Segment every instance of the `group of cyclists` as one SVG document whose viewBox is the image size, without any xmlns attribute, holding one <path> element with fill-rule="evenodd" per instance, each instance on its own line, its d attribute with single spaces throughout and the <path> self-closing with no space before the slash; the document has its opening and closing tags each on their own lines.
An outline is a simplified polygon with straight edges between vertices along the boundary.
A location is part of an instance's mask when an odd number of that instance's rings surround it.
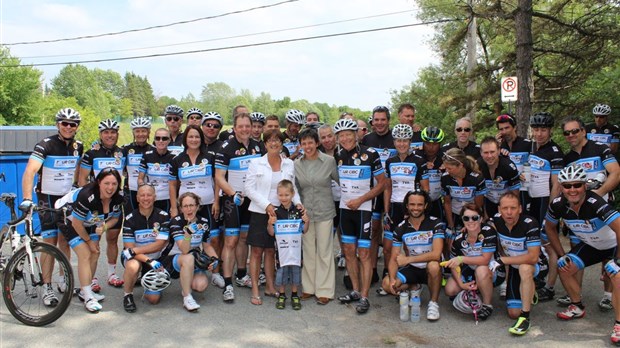
<svg viewBox="0 0 620 348">
<path fill-rule="evenodd" d="M 455 307 L 485 320 L 493 313 L 493 287 L 506 299 L 509 317 L 516 320 L 508 332 L 521 336 L 529 330 L 532 302 L 553 300 L 558 274 L 567 294 L 556 301 L 568 307 L 556 316 L 566 321 L 586 315 L 581 299 L 583 268 L 600 263 L 605 295 L 599 304 L 602 310 L 614 310 L 616 322 L 610 340 L 620 345 L 620 293 L 615 275 L 620 271 L 620 221 L 618 212 L 607 202 L 620 181 L 620 168 L 614 156 L 618 146 L 620 129 L 608 123 L 611 107 L 598 103 L 593 110 L 595 123 L 587 125 L 578 117 L 567 117 L 559 125 L 570 148 L 565 153 L 551 138 L 556 122 L 552 115 L 541 111 L 530 116 L 531 140 L 518 136 L 516 119 L 509 113 L 496 117 L 497 136 L 474 141 L 472 120 L 459 118 L 454 125 L 456 141 L 443 144 L 445 132 L 438 127 L 417 125 L 414 105 L 405 103 L 397 108 L 398 119 L 394 127 L 389 108 L 381 106 L 374 108 L 367 124 L 345 111 L 332 127 L 321 122 L 318 114 L 291 109 L 286 114 L 280 157 L 296 161 L 305 158 L 300 138 L 317 137 L 320 151 L 336 161 L 338 176 L 331 184 L 338 215 L 334 220 L 350 292 L 336 298 L 342 303 L 354 303 L 357 313 L 368 312 L 370 285 L 382 279 L 378 294 L 385 295 L 410 291 L 418 297 L 425 283 L 430 293 L 426 318 L 432 322 L 440 318 L 438 299 L 443 285 Z M 210 283 L 222 289 L 224 302 L 234 301 L 234 287 L 266 283 L 264 273 L 273 274 L 274 265 L 266 261 L 258 279 L 253 279 L 246 269 L 251 215 L 256 212 L 246 194 L 246 175 L 250 163 L 268 154 L 262 133 L 280 131 L 279 116 L 251 112 L 242 104 L 233 109 L 233 128 L 222 132 L 223 116 L 193 108 L 186 113 L 174 104 L 164 109 L 165 126 L 152 132 L 150 119 L 137 117 L 130 121 L 134 142 L 118 147 L 119 124 L 111 119 L 99 122 L 99 139 L 88 151 L 75 137 L 82 118 L 73 108 L 61 109 L 56 116 L 58 134 L 39 141 L 27 165 L 22 184 L 25 205 L 31 204 L 34 191 L 40 205 L 71 204 L 73 213 L 66 219 L 51 215 L 41 216 L 43 241 L 58 245 L 68 256 L 72 247 L 78 258 L 79 297 L 88 311 L 98 312 L 104 299 L 96 273 L 100 238 L 107 238 L 107 285 L 124 288 L 123 308 L 129 312 L 137 311 L 133 296 L 134 284 L 141 278 L 146 300 L 156 304 L 171 278 L 180 278 L 184 308 L 195 312 L 200 306 L 192 296 L 192 291 L 204 291 Z M 46 306 L 58 304 L 55 292 L 71 291 L 60 283 L 55 290 L 49 283 L 43 297 Z M 567 252 L 559 240 L 563 231 L 569 235 L 571 247 Z M 385 257 L 381 278 L 378 271 L 379 245 Z M 125 272 L 119 278 L 116 266 L 119 256 Z M 122 229 L 123 250 L 119 252 L 117 239 Z M 473 298 L 479 298 L 480 308 L 472 309 Z M 304 214 L 303 200 L 296 206 Z M 323 305 L 333 298 L 319 300 Z"/>
</svg>

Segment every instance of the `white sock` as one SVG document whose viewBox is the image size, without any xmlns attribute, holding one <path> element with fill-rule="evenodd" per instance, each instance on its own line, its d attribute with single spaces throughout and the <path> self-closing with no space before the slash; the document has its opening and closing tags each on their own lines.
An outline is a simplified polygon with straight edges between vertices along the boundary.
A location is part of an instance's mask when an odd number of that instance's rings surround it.
<svg viewBox="0 0 620 348">
<path fill-rule="evenodd" d="M 108 264 L 108 277 L 109 277 L 114 274 L 115 274 L 116 264 Z"/>
<path fill-rule="evenodd" d="M 90 285 L 82 287 L 82 294 L 85 300 L 86 301 L 87 301 L 92 298 L 94 298 Z"/>
<path fill-rule="evenodd" d="M 604 292 L 604 298 L 611 300 L 612 298 L 612 293 L 610 292 Z"/>
<path fill-rule="evenodd" d="M 192 294 L 191 293 L 188 295 L 183 297 L 185 301 L 186 300 L 193 298 Z"/>
</svg>

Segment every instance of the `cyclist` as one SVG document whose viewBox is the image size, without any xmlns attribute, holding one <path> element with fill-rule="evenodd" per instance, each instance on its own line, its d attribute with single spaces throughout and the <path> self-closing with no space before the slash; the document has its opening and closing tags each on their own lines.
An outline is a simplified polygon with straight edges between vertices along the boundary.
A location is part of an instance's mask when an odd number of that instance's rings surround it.
<svg viewBox="0 0 620 348">
<path fill-rule="evenodd" d="M 300 146 L 298 138 L 298 135 L 302 127 L 305 123 L 305 115 L 301 110 L 291 109 L 286 112 L 285 116 L 286 122 L 286 131 L 283 133 L 285 137 L 284 145 L 288 150 L 290 154 L 289 158 L 293 160 L 301 154 L 300 150 Z"/>
<path fill-rule="evenodd" d="M 117 146 L 119 125 L 115 120 L 107 119 L 100 122 L 98 126 L 100 138 L 99 142 L 95 144 L 91 150 L 86 151 L 80 164 L 79 186 L 83 187 L 89 182 L 92 177 L 96 177 L 102 169 L 111 167 L 118 171 L 120 174 L 125 166 L 125 157 L 123 156 L 122 149 Z M 110 226 L 110 230 L 106 233 L 107 249 L 106 247 L 108 284 L 114 287 L 121 287 L 124 281 L 116 275 L 116 264 L 118 256 L 118 238 L 122 223 L 121 218 L 117 219 L 118 225 Z M 97 278 L 93 278 L 93 291 L 97 292 L 101 289 Z"/>
<path fill-rule="evenodd" d="M 412 104 L 408 103 L 404 103 L 399 106 L 398 111 L 399 124 L 406 124 L 413 128 L 413 136 L 411 140 L 411 149 L 415 151 L 421 151 L 423 146 L 423 141 L 421 135 L 422 127 L 415 123 L 415 115 L 416 109 Z"/>
<path fill-rule="evenodd" d="M 587 139 L 605 144 L 609 146 L 613 154 L 616 154 L 620 140 L 620 129 L 618 126 L 609 124 L 608 119 L 611 112 L 610 106 L 605 104 L 596 104 L 593 109 L 592 112 L 594 116 L 594 123 L 587 124 L 586 127 Z"/>
<path fill-rule="evenodd" d="M 32 204 L 34 180 L 38 172 L 38 177 L 36 188 L 36 193 L 39 204 L 44 207 L 53 208 L 57 200 L 69 192 L 77 180 L 77 168 L 83 152 L 83 146 L 80 141 L 74 140 L 81 121 L 81 115 L 72 108 L 63 108 L 56 114 L 55 118 L 58 134 L 43 139 L 35 146 L 26 166 L 22 179 L 22 190 L 24 203 Z M 57 224 L 61 218 L 51 211 L 39 212 L 41 227 L 41 236 L 44 242 L 54 245 L 58 245 L 66 256 L 71 257 L 68 243 L 59 232 Z M 58 299 L 50 285 L 52 279 L 44 279 L 47 285 L 43 295 L 44 305 L 53 306 L 58 305 Z M 67 290 L 64 281 L 58 280 L 58 291 L 62 293 Z M 54 265 L 45 264 L 44 268 L 48 269 Z M 51 274 L 51 271 L 43 273 Z"/>
<path fill-rule="evenodd" d="M 250 115 L 246 113 L 240 113 L 233 119 L 234 137 L 224 143 L 216 156 L 215 179 L 224 196 L 222 207 L 224 214 L 223 222 L 225 226 L 224 247 L 222 251 L 223 267 L 223 274 L 225 282 L 223 297 L 225 302 L 234 302 L 234 289 L 232 283 L 232 274 L 236 259 L 237 267 L 237 277 L 236 282 L 238 286 L 251 287 L 252 281 L 246 269 L 248 249 L 246 242 L 250 216 L 248 209 L 251 200 L 244 197 L 244 186 L 246 173 L 251 159 L 260 157 L 266 152 L 262 144 L 250 139 L 251 129 L 251 122 Z"/>
<path fill-rule="evenodd" d="M 570 165 L 560 171 L 558 177 L 561 187 L 562 195 L 553 200 L 547 212 L 545 220 L 545 228 L 549 239 L 553 248 L 559 256 L 557 264 L 561 281 L 570 296 L 570 305 L 565 311 L 557 313 L 558 318 L 568 320 L 585 317 L 585 309 L 582 303 L 581 284 L 576 274 L 580 270 L 600 262 L 607 262 L 604 268 L 613 283 L 612 290 L 613 302 L 617 305 L 620 295 L 620 279 L 617 275 L 620 270 L 620 251 L 617 247 L 617 241 L 620 236 L 620 214 L 599 195 L 593 190 L 586 190 L 587 173 L 583 168 L 577 165 Z M 580 241 L 566 254 L 559 240 L 557 224 L 560 217 Z M 616 345 L 620 344 L 620 306 L 616 305 L 613 307 L 616 321 L 611 336 L 611 341 Z"/>
<path fill-rule="evenodd" d="M 421 135 L 423 142 L 423 151 L 417 152 L 426 162 L 426 173 L 422 173 L 429 178 L 429 195 L 431 200 L 429 214 L 431 216 L 435 216 L 444 222 L 444 209 L 442 201 L 442 195 L 441 178 L 444 172 L 441 145 L 444 138 L 444 132 L 439 128 L 431 126 L 423 129 Z"/>
<path fill-rule="evenodd" d="M 436 322 L 440 317 L 438 301 L 441 285 L 441 268 L 439 264 L 443 247 L 445 224 L 435 217 L 425 215 L 429 208 L 430 198 L 425 191 L 416 190 L 407 192 L 402 203 L 406 210 L 407 219 L 401 222 L 393 234 L 393 250 L 389 262 L 389 274 L 384 278 L 382 286 L 385 291 L 394 294 L 411 289 L 414 296 L 420 297 L 423 284 L 427 284 L 431 295 L 427 310 L 427 320 Z M 401 254 L 401 246 L 404 250 L 404 254 Z"/>
<path fill-rule="evenodd" d="M 234 127 L 221 132 L 219 135 L 219 140 L 224 141 L 231 139 L 234 137 Z M 232 115 L 233 121 L 237 115 L 243 113 L 248 113 L 249 115 L 249 111 L 247 107 L 243 105 L 238 105 L 233 108 L 232 113 Z"/>
<path fill-rule="evenodd" d="M 202 111 L 200 109 L 193 107 L 194 108 L 190 108 L 187 112 L 187 125 L 194 125 L 199 127 L 201 126 L 204 115 Z"/>
<path fill-rule="evenodd" d="M 124 185 L 124 191 L 128 204 L 124 210 L 131 211 L 137 208 L 137 202 L 136 198 L 137 194 L 139 170 L 140 164 L 144 153 L 149 150 L 153 150 L 153 146 L 148 143 L 151 127 L 151 123 L 149 119 L 144 117 L 138 117 L 129 122 L 135 142 L 122 146 L 123 156 L 126 160 L 126 164 L 124 174 L 125 178 Z"/>
<path fill-rule="evenodd" d="M 263 113 L 257 112 L 252 112 L 250 115 L 252 123 L 252 127 L 251 138 L 254 140 L 258 142 L 262 141 L 263 127 L 264 129 L 265 121 L 265 116 Z"/>
<path fill-rule="evenodd" d="M 138 207 L 126 216 L 123 228 L 123 241 L 124 249 L 121 254 L 121 262 L 125 268 L 124 275 L 124 288 L 123 309 L 128 312 L 135 312 L 137 308 L 133 295 L 134 285 L 140 273 L 144 274 L 152 269 L 158 269 L 162 267 L 161 263 L 157 261 L 169 238 L 169 225 L 170 217 L 167 212 L 155 207 L 156 189 L 152 184 L 143 184 L 138 188 L 137 195 Z M 150 304 L 156 304 L 161 300 L 162 291 L 154 292 L 144 289 L 144 297 Z"/>
<path fill-rule="evenodd" d="M 371 233 L 370 229 L 373 199 L 383 191 L 385 183 L 385 174 L 378 155 L 374 149 L 358 144 L 357 137 L 357 122 L 346 118 L 337 121 L 334 127 L 334 131 L 338 138 L 339 145 L 335 157 L 338 167 L 341 191 L 340 213 L 343 248 L 346 260 L 346 266 L 352 282 L 353 291 L 338 298 L 341 303 L 347 303 L 359 301 L 356 307 L 356 311 L 361 314 L 366 313 L 370 307 L 368 296 L 372 274 L 372 263 L 370 257 Z M 358 267 L 357 257 L 358 253 L 361 267 Z M 373 179 L 377 179 L 376 185 Z"/>
<path fill-rule="evenodd" d="M 445 152 L 452 148 L 458 148 L 465 152 L 466 155 L 475 158 L 476 160 L 480 158 L 481 155 L 480 150 L 480 146 L 476 142 L 471 140 L 473 129 L 471 119 L 468 117 L 464 117 L 457 120 L 455 124 L 455 129 L 456 141 L 446 144 L 442 146 L 442 151 Z"/>
<path fill-rule="evenodd" d="M 167 212 L 170 211 L 169 176 L 169 167 L 174 155 L 168 149 L 168 145 L 170 141 L 169 131 L 163 127 L 156 130 L 154 138 L 155 148 L 146 151 L 143 156 L 140 163 L 138 179 L 138 186 L 148 182 L 154 186 L 156 191 L 156 196 L 155 207 Z"/>
<path fill-rule="evenodd" d="M 79 299 L 85 303 L 85 308 L 91 312 L 99 312 L 102 308 L 99 302 L 104 300 L 106 296 L 96 293 L 92 281 L 96 272 L 98 258 L 100 253 L 99 242 L 101 235 L 110 231 L 122 216 L 121 207 L 124 200 L 120 193 L 121 183 L 121 176 L 116 168 L 108 167 L 99 171 L 94 181 L 84 186 L 79 190 L 70 192 L 62 199 L 72 203 L 73 212 L 65 223 L 60 224 L 61 231 L 78 258 L 78 274 L 81 290 L 78 295 Z"/>
<path fill-rule="evenodd" d="M 184 112 L 182 108 L 176 105 L 170 105 L 165 108 L 164 114 L 164 118 L 165 122 L 170 134 L 171 139 L 170 143 L 168 147 L 172 154 L 176 155 L 183 150 L 182 145 L 182 131 L 181 127 L 183 123 L 183 114 Z"/>
</svg>

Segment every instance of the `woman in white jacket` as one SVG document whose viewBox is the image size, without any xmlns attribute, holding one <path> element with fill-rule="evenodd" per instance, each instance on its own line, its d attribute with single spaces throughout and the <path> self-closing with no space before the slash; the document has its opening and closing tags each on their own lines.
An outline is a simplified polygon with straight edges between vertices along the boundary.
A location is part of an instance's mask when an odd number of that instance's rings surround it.
<svg viewBox="0 0 620 348">
<path fill-rule="evenodd" d="M 269 215 L 275 216 L 275 207 L 280 206 L 277 194 L 277 185 L 281 180 L 286 179 L 295 182 L 293 161 L 281 155 L 282 145 L 284 136 L 278 129 L 266 131 L 263 135 L 263 140 L 268 154 L 252 160 L 249 166 L 245 183 L 245 194 L 251 201 L 249 208 L 251 215 L 247 240 L 247 244 L 251 246 L 250 269 L 251 279 L 258 280 L 261 263 L 264 253 L 265 277 L 266 275 L 265 296 L 275 296 L 274 280 L 275 268 L 275 259 L 274 255 L 275 249 L 274 238 L 268 234 L 267 227 Z M 259 281 L 253 281 L 251 303 L 257 305 L 262 304 L 262 299 L 259 294 Z M 300 196 L 296 193 L 293 200 L 294 204 L 301 208 Z"/>
</svg>

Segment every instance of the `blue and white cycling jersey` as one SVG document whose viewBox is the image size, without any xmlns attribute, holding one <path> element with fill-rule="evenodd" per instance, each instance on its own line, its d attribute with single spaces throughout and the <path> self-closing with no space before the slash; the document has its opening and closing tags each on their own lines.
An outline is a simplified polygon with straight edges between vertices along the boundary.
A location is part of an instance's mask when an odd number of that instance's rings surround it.
<svg viewBox="0 0 620 348">
<path fill-rule="evenodd" d="M 427 216 L 420 225 L 419 229 L 415 229 L 408 220 L 402 221 L 393 233 L 393 247 L 398 248 L 405 247 L 405 255 L 412 256 L 421 255 L 432 251 L 432 244 L 437 239 L 444 240 L 445 224 L 435 217 Z M 423 269 L 427 268 L 427 262 L 421 262 L 417 263 L 410 263 L 410 265 Z"/>
</svg>

